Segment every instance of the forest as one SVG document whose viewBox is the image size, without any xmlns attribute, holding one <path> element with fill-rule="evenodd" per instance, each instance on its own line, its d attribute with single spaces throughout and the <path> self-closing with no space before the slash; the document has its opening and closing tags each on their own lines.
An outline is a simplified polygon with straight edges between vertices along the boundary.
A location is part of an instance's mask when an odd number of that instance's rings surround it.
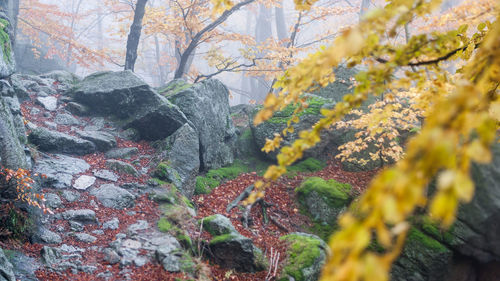
<svg viewBox="0 0 500 281">
<path fill-rule="evenodd" d="M 0 0 L 0 281 L 35 280 L 170 280 L 357 281 L 500 281 L 500 1 L 489 0 L 57 0 Z"/>
</svg>

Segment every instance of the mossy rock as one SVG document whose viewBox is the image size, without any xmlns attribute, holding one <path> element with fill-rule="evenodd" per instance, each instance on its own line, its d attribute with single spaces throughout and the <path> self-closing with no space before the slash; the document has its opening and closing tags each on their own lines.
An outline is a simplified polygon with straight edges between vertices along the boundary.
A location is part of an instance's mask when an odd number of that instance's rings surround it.
<svg viewBox="0 0 500 281">
<path fill-rule="evenodd" d="M 292 233 L 279 238 L 287 242 L 286 260 L 283 265 L 283 269 L 280 278 L 277 280 L 284 281 L 288 281 L 292 278 L 296 281 L 314 281 L 318 280 L 323 265 L 326 259 L 326 252 L 327 246 L 325 242 L 318 237 L 314 235 L 302 233 Z"/>
<path fill-rule="evenodd" d="M 305 173 L 310 172 L 316 172 L 321 170 L 325 168 L 326 166 L 325 162 L 317 159 L 315 158 L 310 157 L 291 166 L 287 169 L 287 173 L 286 175 L 291 178 L 295 177 L 299 172 Z"/>
<path fill-rule="evenodd" d="M 223 234 L 215 237 L 210 241 L 209 246 L 215 262 L 224 268 L 233 269 L 240 272 L 254 272 L 266 270 L 268 265 L 266 262 L 261 250 L 254 246 L 252 240 L 236 232 L 236 233 Z"/>
<path fill-rule="evenodd" d="M 219 214 L 214 214 L 216 215 L 209 216 L 204 218 L 199 222 L 203 224 L 202 228 L 213 236 L 225 235 L 229 234 L 233 234 L 237 233 L 237 231 L 234 227 L 229 219 L 229 218 Z"/>
<path fill-rule="evenodd" d="M 431 237 L 425 234 L 416 228 L 412 228 L 409 232 L 404 248 L 401 255 L 394 264 L 391 273 L 391 280 L 397 281 L 399 280 L 422 281 L 436 281 L 443 280 L 448 273 L 448 269 L 452 262 L 453 252 L 443 244 Z"/>
<path fill-rule="evenodd" d="M 197 195 L 204 194 L 208 194 L 216 187 L 220 185 L 222 181 L 235 179 L 242 173 L 248 172 L 248 168 L 240 161 L 235 161 L 232 165 L 216 169 L 212 169 L 207 172 L 205 176 L 198 176 L 196 179 L 195 191 L 194 194 Z"/>
<path fill-rule="evenodd" d="M 157 89 L 159 93 L 160 94 L 167 97 L 174 95 L 178 93 L 191 87 L 193 86 L 182 79 L 176 79 L 171 81 L 165 86 Z"/>
<path fill-rule="evenodd" d="M 163 232 L 167 233 L 168 232 L 171 230 L 172 230 L 173 226 L 166 218 L 162 217 L 158 222 L 157 224 L 160 231 Z"/>
</svg>

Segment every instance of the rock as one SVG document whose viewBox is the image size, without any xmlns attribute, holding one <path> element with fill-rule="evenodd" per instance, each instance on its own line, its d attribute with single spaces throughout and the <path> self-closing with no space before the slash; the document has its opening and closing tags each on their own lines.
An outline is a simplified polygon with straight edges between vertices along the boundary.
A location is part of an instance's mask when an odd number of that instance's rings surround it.
<svg viewBox="0 0 500 281">
<path fill-rule="evenodd" d="M 209 246 L 215 262 L 224 268 L 233 269 L 240 272 L 254 272 L 264 270 L 266 269 L 265 258 L 260 250 L 254 246 L 252 240 L 249 238 L 245 237 L 238 233 L 231 233 L 217 236 L 211 240 Z"/>
<path fill-rule="evenodd" d="M 48 86 L 40 86 L 40 92 L 43 92 L 47 94 L 48 95 L 54 95 L 58 92 L 52 88 Z"/>
<path fill-rule="evenodd" d="M 116 146 L 117 144 L 116 140 L 114 136 L 108 133 L 99 131 L 77 131 L 78 136 L 95 144 L 96 147 L 98 151 L 107 151 L 112 148 Z"/>
<path fill-rule="evenodd" d="M 55 131 L 51 131 L 42 127 L 38 127 L 33 129 L 29 136 L 30 142 L 38 146 L 39 149 L 43 151 L 55 153 L 64 153 L 77 155 L 81 155 L 90 154 L 96 151 L 96 146 L 92 142 L 63 133 Z"/>
<path fill-rule="evenodd" d="M 84 230 L 84 225 L 81 223 L 73 221 L 69 221 L 70 229 L 72 231 L 80 232 Z"/>
<path fill-rule="evenodd" d="M 162 244 L 157 247 L 155 254 L 157 261 L 162 264 L 165 270 L 172 272 L 177 272 L 181 270 L 180 265 L 181 258 L 177 253 L 182 249 L 180 243 L 173 237 L 167 234 Z"/>
<path fill-rule="evenodd" d="M 20 140 L 22 136 L 18 135 L 15 119 L 9 107 L 7 102 L 5 102 L 4 97 L 0 96 L 0 155 L 1 163 L 4 167 L 12 169 L 25 168 L 30 168 L 30 165 L 28 161 L 22 144 Z"/>
<path fill-rule="evenodd" d="M 45 205 L 50 208 L 52 209 L 56 209 L 62 207 L 63 205 L 61 200 L 59 196 L 55 194 L 51 193 L 45 193 L 44 195 L 45 201 L 46 199 Z"/>
<path fill-rule="evenodd" d="M 138 148 L 134 147 L 127 147 L 125 148 L 115 148 L 110 150 L 105 154 L 106 158 L 115 159 L 127 159 L 135 155 L 139 152 Z"/>
<path fill-rule="evenodd" d="M 38 227 L 37 231 L 31 237 L 31 242 L 34 243 L 54 244 L 58 244 L 62 242 L 62 238 L 57 234 L 53 232 L 42 226 Z"/>
<path fill-rule="evenodd" d="M 67 102 L 65 109 L 73 114 L 81 116 L 84 116 L 89 114 L 89 108 L 79 103 L 73 102 L 69 102 L 68 104 Z"/>
<path fill-rule="evenodd" d="M 54 266 L 60 263 L 62 257 L 60 252 L 61 251 L 56 248 L 48 247 L 49 246 L 44 246 L 41 251 L 41 259 L 44 264 L 50 267 Z"/>
<path fill-rule="evenodd" d="M 51 71 L 51 72 L 40 75 L 41 78 L 49 78 L 63 84 L 70 85 L 77 83 L 82 80 L 81 79 L 81 78 L 74 74 L 63 70 L 54 70 L 56 71 Z"/>
<path fill-rule="evenodd" d="M 414 228 L 409 231 L 406 243 L 400 256 L 393 265 L 391 272 L 391 280 L 410 280 L 415 281 L 419 280 L 432 281 L 444 280 L 448 272 L 447 270 L 452 261 L 453 254 L 452 251 L 442 244 L 418 230 Z"/>
<path fill-rule="evenodd" d="M 220 81 L 213 79 L 209 79 L 192 86 L 168 97 L 170 101 L 179 107 L 193 125 L 199 136 L 201 168 L 206 170 L 219 168 L 232 163 L 234 159 L 233 154 L 233 150 L 236 139 L 235 129 L 230 115 L 229 102 L 229 93 L 227 89 Z M 175 80 L 169 83 L 179 83 Z"/>
<path fill-rule="evenodd" d="M 64 190 L 62 193 L 63 198 L 69 202 L 73 202 L 79 199 L 80 198 L 80 194 L 77 192 L 70 191 L 68 190 Z"/>
<path fill-rule="evenodd" d="M 16 277 L 14 274 L 12 265 L 5 255 L 3 250 L 0 247 L 0 280 L 12 281 L 16 281 Z"/>
<path fill-rule="evenodd" d="M 117 218 L 113 218 L 113 219 L 104 223 L 102 227 L 104 230 L 108 229 L 115 230 L 119 228 L 119 219 Z"/>
<path fill-rule="evenodd" d="M 85 190 L 90 187 L 95 183 L 96 179 L 95 177 L 84 175 L 83 175 L 76 179 L 74 185 L 72 186 L 76 189 L 81 190 Z"/>
<path fill-rule="evenodd" d="M 216 214 L 202 219 L 203 225 L 203 230 L 207 231 L 209 233 L 213 236 L 216 236 L 225 234 L 238 233 L 228 218 L 220 214 Z"/>
<path fill-rule="evenodd" d="M 199 147 L 198 137 L 196 132 L 189 124 L 185 124 L 164 141 L 161 145 L 164 150 L 164 156 L 155 173 L 160 179 L 166 180 L 172 183 L 178 188 L 181 193 L 189 198 L 194 194 L 195 180 L 200 168 Z"/>
<path fill-rule="evenodd" d="M 48 121 L 44 121 L 44 125 L 49 129 L 53 130 L 57 130 L 57 124 L 53 122 Z"/>
<path fill-rule="evenodd" d="M 106 164 L 106 167 L 117 172 L 134 176 L 138 176 L 139 174 L 138 172 L 132 165 L 122 161 L 116 160 L 107 160 L 105 164 Z"/>
<path fill-rule="evenodd" d="M 79 241 L 86 243 L 94 243 L 97 239 L 97 238 L 91 235 L 84 233 L 78 233 L 74 234 L 75 238 Z"/>
<path fill-rule="evenodd" d="M 328 248 L 325 242 L 318 237 L 314 235 L 302 233 L 292 233 L 279 238 L 287 242 L 286 254 L 286 258 L 283 264 L 280 280 L 312 281 L 318 280 L 321 272 L 321 269 L 326 259 L 326 252 Z"/>
<path fill-rule="evenodd" d="M 91 166 L 83 160 L 63 155 L 56 155 L 53 157 L 49 157 L 41 158 L 37 159 L 34 169 L 36 173 L 46 176 L 40 179 L 42 183 L 47 187 L 56 188 L 64 188 L 71 187 L 73 175 L 83 173 L 87 171 Z"/>
<path fill-rule="evenodd" d="M 97 221 L 95 212 L 93 210 L 85 209 L 79 209 L 77 210 L 69 210 L 62 213 L 61 214 L 62 218 L 66 220 L 69 220 L 84 223 L 84 224 L 89 223 L 96 223 Z"/>
<path fill-rule="evenodd" d="M 80 120 L 79 122 L 76 118 L 69 114 L 57 114 L 54 120 L 56 124 L 63 125 L 80 125 Z"/>
<path fill-rule="evenodd" d="M 72 91 L 75 101 L 87 106 L 92 113 L 107 116 L 113 116 L 121 120 L 124 129 L 133 128 L 137 130 L 142 138 L 148 140 L 157 140 L 162 139 L 170 135 L 174 132 L 187 121 L 183 113 L 166 99 L 159 95 L 148 85 L 141 79 L 131 71 L 122 71 L 120 72 L 99 72 L 88 76 L 75 86 Z"/>
<path fill-rule="evenodd" d="M 9 76 L 15 72 L 16 68 L 16 62 L 14 57 L 13 44 L 11 41 L 11 38 L 15 38 L 15 34 L 11 22 L 8 17 L 3 11 L 7 11 L 7 9 L 2 9 L 2 12 L 0 14 L 0 20 L 3 26 L 0 31 L 2 39 L 2 46 L 0 49 L 0 78 L 5 78 Z"/>
<path fill-rule="evenodd" d="M 482 263 L 486 263 L 495 260 L 500 260 L 500 224 L 498 223 L 500 220 L 500 143 L 497 143 L 492 146 L 492 153 L 493 159 L 491 163 L 486 165 L 473 164 L 471 170 L 471 175 L 475 185 L 475 193 L 471 202 L 467 204 L 460 206 L 457 217 L 457 221 L 451 229 L 451 234 L 454 238 L 450 243 L 452 248 L 465 256 L 473 258 Z"/>
<path fill-rule="evenodd" d="M 98 170 L 93 172 L 94 176 L 98 178 L 106 180 L 115 182 L 117 181 L 119 177 L 115 174 L 112 172 L 108 170 Z"/>
<path fill-rule="evenodd" d="M 326 181 L 318 177 L 311 177 L 304 180 L 300 186 L 294 191 L 296 192 L 299 204 L 307 211 L 313 220 L 328 224 L 335 224 L 338 215 L 346 209 L 352 199 L 350 195 L 351 187 L 349 184 L 343 184 L 338 182 L 333 179 Z"/>
<path fill-rule="evenodd" d="M 57 109 L 57 98 L 52 96 L 48 96 L 46 97 L 39 97 L 36 99 L 36 103 L 42 106 L 47 110 L 52 111 L 56 111 Z"/>
<path fill-rule="evenodd" d="M 104 260 L 113 265 L 114 264 L 116 264 L 120 262 L 120 258 L 118 254 L 113 249 L 109 248 L 105 248 L 103 252 L 104 254 Z"/>
<path fill-rule="evenodd" d="M 6 105 L 10 110 L 12 115 L 12 119 L 14 126 L 16 132 L 20 142 L 23 144 L 27 143 L 27 139 L 26 132 L 23 115 L 22 116 L 21 107 L 18 98 L 15 96 L 9 97 L 11 96 L 4 96 L 3 99 Z M 11 91 L 12 89 L 10 85 L 6 85 Z M 2 85 L 2 87 L 5 87 L 5 85 Z"/>
<path fill-rule="evenodd" d="M 134 199 L 135 199 L 134 195 L 124 189 L 111 184 L 103 184 L 100 188 L 91 190 L 90 194 L 96 197 L 98 201 L 102 203 L 105 207 L 117 209 L 121 209 L 133 207 L 135 204 Z"/>
<path fill-rule="evenodd" d="M 131 234 L 136 234 L 137 232 L 141 230 L 145 230 L 149 228 L 149 225 L 147 221 L 143 220 L 139 220 L 134 224 L 130 225 L 127 229 L 127 232 Z"/>
<path fill-rule="evenodd" d="M 36 277 L 36 272 L 40 267 L 40 263 L 34 257 L 30 257 L 19 251 L 8 250 L 9 259 L 13 267 L 14 274 L 17 278 L 13 280 L 32 281 L 36 281 L 40 280 Z M 0 269 L 0 276 L 6 276 L 7 274 Z M 2 268 L 1 264 L 0 268 Z"/>
</svg>

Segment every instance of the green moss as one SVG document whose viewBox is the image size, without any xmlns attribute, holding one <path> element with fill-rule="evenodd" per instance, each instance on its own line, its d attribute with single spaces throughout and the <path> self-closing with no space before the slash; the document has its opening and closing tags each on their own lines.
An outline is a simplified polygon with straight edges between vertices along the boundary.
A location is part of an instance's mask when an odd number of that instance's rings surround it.
<svg viewBox="0 0 500 281">
<path fill-rule="evenodd" d="M 177 80 L 177 81 L 169 83 L 168 85 L 162 88 L 158 89 L 158 91 L 160 94 L 168 97 L 176 94 L 191 87 L 192 85 L 182 80 Z"/>
<path fill-rule="evenodd" d="M 336 222 L 330 223 L 323 223 L 319 221 L 313 220 L 313 225 L 311 226 L 306 227 L 306 228 L 309 232 L 314 234 L 316 235 L 325 241 L 329 241 L 330 236 L 338 229 L 338 224 L 337 226 Z"/>
<path fill-rule="evenodd" d="M 188 207 L 194 209 L 195 207 L 191 201 L 186 197 L 182 195 L 181 198 L 182 202 Z"/>
<path fill-rule="evenodd" d="M 296 115 L 300 117 L 304 115 L 319 115 L 321 109 L 324 104 L 328 102 L 328 100 L 320 97 L 309 97 L 307 99 L 308 107 Z M 291 118 L 294 112 L 299 106 L 295 104 L 293 105 L 289 105 L 281 111 L 275 113 L 272 118 L 265 122 L 274 123 L 284 123 L 288 122 Z"/>
<path fill-rule="evenodd" d="M 164 180 L 168 178 L 168 171 L 169 167 L 167 163 L 163 162 L 159 163 L 155 170 L 154 175 L 158 178 L 162 180 Z"/>
<path fill-rule="evenodd" d="M 192 249 L 192 241 L 190 237 L 185 233 L 179 233 L 181 234 L 177 234 L 176 237 L 180 244 L 186 249 Z"/>
<path fill-rule="evenodd" d="M 292 166 L 287 169 L 288 170 L 286 175 L 290 178 L 292 178 L 296 176 L 299 172 L 314 172 L 322 170 L 326 165 L 325 163 L 317 159 L 313 158 L 308 158 Z"/>
<path fill-rule="evenodd" d="M 287 254 L 287 260 L 283 269 L 282 273 L 283 277 L 287 275 L 293 277 L 297 281 L 304 280 L 304 276 L 302 270 L 309 267 L 313 266 L 321 254 L 320 248 L 321 242 L 317 239 L 311 237 L 307 237 L 294 234 L 290 234 L 279 238 L 288 242 L 289 244 Z M 279 280 L 288 280 L 283 278 Z"/>
<path fill-rule="evenodd" d="M 158 222 L 158 227 L 161 232 L 169 232 L 173 227 L 171 223 L 165 218 L 161 218 Z"/>
<path fill-rule="evenodd" d="M 316 177 L 311 177 L 302 182 L 302 184 L 295 190 L 299 197 L 299 201 L 310 193 L 314 191 L 318 193 L 321 197 L 325 199 L 327 204 L 332 207 L 336 208 L 340 208 L 345 206 L 350 200 L 350 192 L 352 188 L 349 184 L 340 183 L 332 179 L 327 181 L 323 180 L 322 178 Z"/>
<path fill-rule="evenodd" d="M 210 245 L 212 245 L 225 242 L 234 239 L 239 238 L 239 236 L 238 234 L 230 233 L 229 234 L 225 234 L 214 237 L 210 242 Z"/>
<path fill-rule="evenodd" d="M 436 253 L 445 252 L 449 252 L 449 249 L 447 248 L 442 244 L 438 241 L 428 236 L 419 230 L 415 228 L 411 228 L 409 232 L 407 239 L 407 243 L 415 243 L 422 246 L 426 248 L 427 251 L 438 252 Z"/>
<path fill-rule="evenodd" d="M 242 133 L 240 138 L 246 140 L 252 139 L 253 138 L 251 129 L 249 128 L 247 129 Z"/>
<path fill-rule="evenodd" d="M 0 42 L 3 53 L 3 57 L 5 62 L 10 63 L 11 61 L 11 52 L 12 52 L 11 48 L 11 44 L 9 35 L 7 31 L 8 25 L 9 27 L 9 23 L 8 21 L 4 19 L 0 19 Z"/>
<path fill-rule="evenodd" d="M 199 176 L 196 179 L 195 189 L 194 194 L 196 195 L 205 194 L 209 194 L 215 187 L 219 186 L 220 182 L 220 181 L 207 177 Z"/>
<path fill-rule="evenodd" d="M 441 242 L 447 243 L 448 244 L 452 244 L 454 237 L 452 234 L 453 230 L 453 226 L 448 230 L 441 230 L 436 222 L 432 221 L 429 217 L 421 217 L 420 222 L 416 223 L 420 228 L 422 231 Z"/>
<path fill-rule="evenodd" d="M 235 161 L 232 165 L 216 169 L 209 170 L 205 176 L 199 176 L 196 178 L 195 191 L 195 195 L 203 194 L 207 194 L 211 192 L 215 187 L 219 186 L 222 181 L 226 180 L 230 180 L 234 179 L 243 173 L 248 172 L 248 167 L 240 161 Z"/>
</svg>

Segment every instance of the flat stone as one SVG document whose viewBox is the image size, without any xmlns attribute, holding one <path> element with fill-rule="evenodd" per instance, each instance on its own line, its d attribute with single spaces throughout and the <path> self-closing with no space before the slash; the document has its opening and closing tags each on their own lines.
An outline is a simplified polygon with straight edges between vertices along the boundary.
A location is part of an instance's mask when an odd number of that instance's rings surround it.
<svg viewBox="0 0 500 281">
<path fill-rule="evenodd" d="M 81 190 L 85 190 L 92 186 L 95 183 L 96 179 L 96 178 L 92 176 L 82 175 L 76 180 L 73 186 L 76 189 Z"/>
<path fill-rule="evenodd" d="M 54 209 L 62 207 L 62 201 L 58 195 L 51 193 L 48 193 L 44 194 L 45 201 L 45 205 L 50 208 Z"/>
<path fill-rule="evenodd" d="M 46 176 L 41 178 L 41 182 L 45 187 L 56 188 L 66 188 L 71 187 L 73 175 L 85 172 L 90 168 L 90 165 L 83 160 L 63 155 L 55 155 L 54 157 L 50 157 L 42 158 L 37 159 L 34 169 L 36 173 Z"/>
<path fill-rule="evenodd" d="M 95 144 L 95 145 L 99 151 L 107 151 L 112 148 L 116 146 L 117 144 L 116 140 L 114 136 L 108 133 L 99 131 L 77 131 L 77 134 L 83 139 L 90 141 Z"/>
<path fill-rule="evenodd" d="M 119 219 L 117 218 L 113 218 L 113 219 L 104 223 L 102 228 L 105 229 L 109 229 L 114 230 L 118 229 L 119 225 Z"/>
<path fill-rule="evenodd" d="M 147 221 L 143 220 L 138 220 L 136 223 L 131 225 L 127 228 L 128 232 L 135 233 L 138 231 L 148 229 L 149 227 L 149 225 Z"/>
<path fill-rule="evenodd" d="M 57 234 L 53 232 L 42 226 L 37 230 L 37 231 L 32 237 L 31 239 L 33 243 L 57 244 L 61 243 L 62 242 L 62 238 Z"/>
<path fill-rule="evenodd" d="M 94 211 L 93 210 L 85 209 L 79 209 L 77 210 L 70 210 L 66 211 L 61 214 L 63 218 L 63 219 L 85 223 L 93 223 L 97 222 L 96 215 Z"/>
<path fill-rule="evenodd" d="M 125 148 L 116 148 L 106 152 L 105 156 L 108 158 L 113 159 L 122 159 L 129 158 L 134 155 L 135 155 L 139 152 L 138 148 L 134 147 L 127 147 Z"/>
<path fill-rule="evenodd" d="M 73 202 L 79 199 L 80 198 L 80 194 L 77 192 L 66 190 L 65 189 L 62 193 L 62 197 L 69 202 Z"/>
<path fill-rule="evenodd" d="M 93 172 L 93 173 L 95 177 L 106 180 L 115 182 L 119 179 L 118 175 L 117 175 L 112 172 L 108 170 L 97 170 Z"/>
<path fill-rule="evenodd" d="M 116 171 L 120 173 L 129 174 L 134 176 L 138 176 L 139 174 L 138 172 L 132 165 L 122 161 L 116 160 L 107 160 L 105 164 L 106 164 L 106 167 L 112 170 Z"/>
<path fill-rule="evenodd" d="M 136 197 L 126 190 L 116 186 L 112 184 L 103 184 L 100 188 L 92 190 L 90 194 L 96 197 L 98 201 L 100 201 L 105 207 L 117 209 L 121 209 L 133 207 L 136 203 L 134 201 Z"/>
<path fill-rule="evenodd" d="M 140 249 L 142 245 L 140 241 L 129 239 L 127 239 L 122 242 L 122 246 L 125 247 L 133 249 Z"/>
<path fill-rule="evenodd" d="M 62 114 L 57 114 L 54 120 L 55 123 L 61 125 L 80 125 L 81 123 L 76 118 L 69 114 L 64 113 Z"/>
<path fill-rule="evenodd" d="M 76 233 L 74 235 L 76 239 L 82 242 L 89 243 L 94 243 L 97 239 L 97 238 L 91 235 L 84 233 Z"/>
<path fill-rule="evenodd" d="M 47 110 L 51 111 L 55 111 L 57 108 L 57 98 L 56 98 L 52 96 L 47 96 L 49 97 L 39 97 L 36 99 L 36 103 L 42 106 Z"/>
<path fill-rule="evenodd" d="M 31 143 L 35 144 L 41 151 L 56 153 L 61 153 L 79 155 L 84 155 L 92 153 L 96 151 L 96 146 L 91 142 L 87 140 L 56 131 L 52 131 L 42 127 L 35 127 L 31 132 L 28 137 Z"/>
</svg>

